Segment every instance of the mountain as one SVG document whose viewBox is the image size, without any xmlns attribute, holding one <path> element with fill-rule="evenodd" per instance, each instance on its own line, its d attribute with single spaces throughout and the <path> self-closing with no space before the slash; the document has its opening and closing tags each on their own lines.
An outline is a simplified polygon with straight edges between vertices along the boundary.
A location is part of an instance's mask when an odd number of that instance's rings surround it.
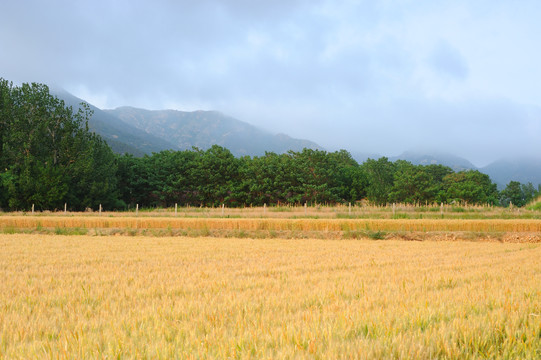
<svg viewBox="0 0 541 360">
<path fill-rule="evenodd" d="M 321 149 L 317 144 L 307 140 L 294 139 L 284 134 L 274 135 L 249 124 L 215 111 L 200 111 L 188 112 L 172 110 L 162 110 L 154 111 L 129 107 L 122 107 L 112 110 L 106 110 L 107 114 L 116 117 L 125 123 L 154 136 L 165 140 L 179 149 L 189 149 L 194 146 L 203 149 L 209 148 L 215 144 L 228 148 L 235 156 L 242 156 L 246 155 L 257 156 L 264 155 L 265 151 L 280 153 L 290 150 L 299 151 L 304 148 Z"/>
<path fill-rule="evenodd" d="M 360 164 L 364 163 L 367 159 L 378 159 L 382 157 L 380 154 L 364 152 L 355 151 L 351 151 L 350 153 L 353 159 L 359 163 Z"/>
<path fill-rule="evenodd" d="M 473 169 L 477 168 L 468 160 L 461 157 L 446 153 L 440 152 L 430 152 L 404 151 L 401 155 L 388 157 L 390 161 L 394 162 L 398 160 L 403 160 L 408 161 L 415 165 L 422 165 L 439 164 L 447 166 L 451 168 L 455 171 L 459 171 Z M 352 157 L 359 163 L 363 163 L 367 158 L 376 159 L 382 157 L 382 155 L 372 153 L 352 152 Z"/>
<path fill-rule="evenodd" d="M 401 160 L 405 160 L 410 162 L 416 165 L 424 165 L 439 164 L 447 166 L 451 168 L 455 171 L 459 171 L 472 169 L 476 169 L 475 165 L 466 159 L 451 154 L 440 152 L 433 152 L 430 154 L 420 152 L 410 151 L 406 151 L 400 155 L 390 158 L 391 161 Z"/>
<path fill-rule="evenodd" d="M 503 159 L 498 160 L 482 168 L 478 168 L 466 159 L 454 155 L 443 153 L 437 153 L 425 154 L 418 152 L 408 151 L 396 157 L 390 158 L 391 162 L 399 159 L 409 161 L 414 164 L 420 164 L 424 165 L 433 164 L 442 164 L 450 167 L 455 171 L 467 170 L 471 169 L 478 170 L 483 173 L 489 175 L 492 181 L 497 184 L 501 190 L 511 181 L 517 181 L 524 184 L 530 182 L 535 186 L 541 183 L 541 158 L 529 157 L 522 157 Z"/>
<path fill-rule="evenodd" d="M 498 184 L 500 188 L 504 187 L 511 181 L 517 181 L 524 184 L 530 182 L 535 186 L 541 183 L 541 158 L 527 157 L 523 157 L 519 158 L 509 158 L 496 161 L 478 170 L 489 175 L 492 180 Z"/>
<path fill-rule="evenodd" d="M 80 104 L 84 102 L 88 104 L 93 113 L 89 121 L 89 128 L 94 132 L 100 135 L 116 153 L 128 153 L 139 156 L 168 149 L 179 149 L 176 146 L 159 137 L 154 136 L 127 124 L 116 117 L 63 90 L 59 89 L 51 89 L 51 94 L 63 100 L 68 106 L 72 106 L 75 111 L 80 108 Z"/>
<path fill-rule="evenodd" d="M 186 112 L 171 110 L 152 111 L 130 107 L 123 107 L 112 110 L 103 110 L 61 89 L 51 89 L 51 93 L 61 99 L 68 105 L 77 110 L 82 102 L 86 102 L 94 113 L 89 120 L 89 128 L 103 138 L 116 153 L 128 153 L 138 156 L 169 149 L 176 150 L 190 149 L 194 146 L 205 150 L 216 144 L 227 148 L 236 156 L 251 155 L 264 155 L 265 151 L 283 153 L 289 150 L 299 151 L 305 148 L 321 149 L 320 146 L 310 141 L 292 138 L 284 134 L 273 135 L 249 124 L 214 111 L 204 111 Z"/>
<path fill-rule="evenodd" d="M 202 111 L 186 112 L 171 110 L 152 111 L 130 107 L 123 107 L 112 110 L 102 110 L 90 104 L 93 114 L 89 121 L 90 129 L 100 135 L 116 153 L 128 153 L 138 156 L 169 149 L 176 150 L 189 149 L 193 146 L 206 149 L 215 144 L 228 148 L 236 156 L 249 155 L 253 156 L 262 155 L 267 151 L 282 153 L 290 150 L 299 151 L 304 148 L 321 149 L 317 144 L 307 140 L 295 139 L 283 134 L 273 135 L 254 126 L 214 111 Z M 504 188 L 511 180 L 536 185 L 541 184 L 541 158 L 514 158 L 498 160 L 478 170 L 488 175 L 500 188 Z M 478 169 L 466 159 L 453 155 L 439 152 L 407 151 L 398 156 L 390 157 L 390 161 L 407 160 L 414 164 L 442 164 L 450 167 L 455 171 Z M 51 93 L 76 110 L 80 107 L 80 103 L 85 101 L 63 90 L 51 89 Z M 358 153 L 351 154 L 360 164 L 368 158 L 380 158 L 378 154 Z"/>
</svg>

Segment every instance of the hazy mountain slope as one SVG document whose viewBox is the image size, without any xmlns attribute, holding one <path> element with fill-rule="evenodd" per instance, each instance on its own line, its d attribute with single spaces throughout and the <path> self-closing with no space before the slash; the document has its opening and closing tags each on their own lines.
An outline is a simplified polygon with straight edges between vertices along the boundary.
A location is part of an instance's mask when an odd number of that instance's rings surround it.
<svg viewBox="0 0 541 360">
<path fill-rule="evenodd" d="M 382 155 L 374 153 L 363 152 L 357 151 L 351 151 L 350 153 L 353 159 L 359 163 L 360 164 L 364 163 L 367 159 L 378 159 L 382 157 Z"/>
<path fill-rule="evenodd" d="M 445 153 L 432 152 L 431 154 L 427 154 L 418 152 L 410 151 L 406 151 L 400 155 L 395 157 L 390 158 L 391 161 L 402 160 L 406 160 L 416 165 L 420 165 L 441 164 L 447 166 L 451 168 L 455 171 L 459 171 L 471 169 L 477 169 L 471 162 L 466 159 L 451 154 Z"/>
<path fill-rule="evenodd" d="M 262 155 L 267 151 L 282 153 L 289 150 L 299 151 L 305 148 L 321 148 L 316 144 L 307 140 L 295 139 L 283 134 L 274 135 L 241 121 L 214 111 L 201 111 L 187 112 L 172 110 L 164 110 L 154 111 L 128 107 L 123 107 L 112 110 L 105 110 L 108 114 L 115 116 L 126 123 L 155 136 L 162 138 L 181 149 L 190 149 L 193 145 L 204 150 L 215 144 L 222 146 L 230 150 L 235 156 L 252 155 Z"/>
<path fill-rule="evenodd" d="M 137 156 L 168 149 L 189 149 L 193 146 L 206 149 L 215 144 L 228 148 L 235 156 L 250 155 L 263 155 L 265 151 L 281 153 L 290 150 L 300 151 L 304 148 L 322 149 L 312 141 L 295 139 L 283 134 L 274 135 L 243 122 L 217 112 L 209 111 L 184 112 L 171 110 L 154 111 L 125 107 L 109 110 L 102 110 L 89 104 L 94 113 L 89 122 L 89 127 L 103 138 L 116 153 L 130 153 Z M 541 158 L 516 158 L 499 160 L 478 170 L 486 174 L 502 188 L 512 180 L 524 183 L 541 184 Z M 392 161 L 400 159 L 409 161 L 415 164 L 443 164 L 457 171 L 477 168 L 466 159 L 446 153 L 407 151 L 400 155 L 388 158 Z M 51 89 L 52 94 L 64 100 L 66 104 L 78 108 L 82 100 L 63 90 Z M 361 163 L 369 157 L 380 158 L 375 154 L 353 153 L 354 158 Z"/>
<path fill-rule="evenodd" d="M 125 123 L 116 117 L 90 104 L 89 105 L 94 112 L 89 121 L 89 128 L 103 138 L 116 153 L 129 153 L 138 156 L 168 149 L 178 149 L 176 146 L 165 140 L 147 133 L 135 127 Z M 72 106 L 75 110 L 79 108 L 81 102 L 86 102 L 65 91 L 55 89 L 50 92 L 64 101 L 67 105 Z"/>
<path fill-rule="evenodd" d="M 449 154 L 440 153 L 425 154 L 409 151 L 395 157 L 389 159 L 395 161 L 399 159 L 407 160 L 415 164 L 421 164 L 425 165 L 432 164 L 442 164 L 451 167 L 454 171 L 458 171 L 472 169 L 476 169 L 488 175 L 500 188 L 504 188 L 510 181 L 518 181 L 524 184 L 530 182 L 536 186 L 541 183 L 541 158 L 525 157 L 520 157 L 509 159 L 501 159 L 481 168 L 477 168 L 470 162 L 463 158 Z"/>
<path fill-rule="evenodd" d="M 480 169 L 480 171 L 489 175 L 493 181 L 497 183 L 500 187 L 504 187 L 511 181 L 518 181 L 522 183 L 526 183 L 530 182 L 535 186 L 541 183 L 541 158 L 524 158 L 503 159 L 492 163 Z"/>
</svg>

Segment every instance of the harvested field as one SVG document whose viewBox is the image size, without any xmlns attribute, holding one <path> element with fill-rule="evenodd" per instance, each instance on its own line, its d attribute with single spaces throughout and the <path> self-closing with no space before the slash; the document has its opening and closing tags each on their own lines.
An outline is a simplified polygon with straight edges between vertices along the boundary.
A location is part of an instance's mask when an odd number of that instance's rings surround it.
<svg viewBox="0 0 541 360">
<path fill-rule="evenodd" d="M 0 239 L 0 357 L 9 358 L 303 358 L 513 358 L 536 359 L 541 355 L 541 244 L 523 244 L 433 241 L 426 242 L 295 239 L 240 239 L 165 237 L 106 237 L 3 234 Z"/>
<path fill-rule="evenodd" d="M 188 206 L 175 208 L 157 208 L 126 211 L 90 211 L 83 214 L 87 217 L 103 216 L 110 217 L 173 217 L 196 218 L 246 218 L 301 219 L 305 218 L 324 219 L 443 219 L 541 219 L 541 211 L 510 207 L 506 208 L 490 206 L 460 204 L 426 205 L 391 204 L 384 206 L 374 206 L 366 204 L 355 204 L 351 206 L 345 205 L 323 206 L 325 205 L 299 206 L 240 207 L 236 208 L 208 207 L 193 207 Z M 81 212 L 45 211 L 35 211 L 34 216 L 82 216 Z M 29 212 L 0 213 L 3 216 L 18 216 L 33 213 Z"/>
<path fill-rule="evenodd" d="M 326 231 L 346 231 L 361 230 L 384 231 L 465 231 L 488 232 L 541 232 L 541 220 L 531 219 L 486 219 L 482 220 L 460 219 L 443 219 L 439 220 L 431 219 L 280 219 L 258 218 L 185 218 L 163 217 L 106 217 L 72 216 L 5 216 L 0 218 L 0 228 L 7 228 L 28 229 L 41 227 L 50 228 L 88 228 L 149 229 L 197 229 L 220 230 L 253 230 Z"/>
</svg>

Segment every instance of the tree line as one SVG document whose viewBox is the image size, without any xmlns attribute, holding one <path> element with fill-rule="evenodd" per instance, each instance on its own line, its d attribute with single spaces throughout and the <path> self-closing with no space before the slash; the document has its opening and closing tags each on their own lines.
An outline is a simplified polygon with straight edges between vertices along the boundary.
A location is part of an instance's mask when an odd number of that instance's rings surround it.
<svg viewBox="0 0 541 360">
<path fill-rule="evenodd" d="M 117 156 L 100 137 L 89 130 L 88 125 L 92 112 L 84 105 L 77 112 L 49 93 L 47 86 L 40 84 L 25 84 L 17 86 L 0 78 L 0 208 L 4 210 L 27 210 L 34 204 L 37 209 L 48 210 L 61 209 L 66 202 L 71 210 L 95 209 L 101 204 L 108 209 L 124 209 L 137 204 L 142 207 L 167 207 L 175 205 L 216 206 L 224 204 L 229 207 L 298 204 L 323 204 L 352 203 L 364 199 L 379 205 L 390 203 L 442 203 L 465 202 L 472 204 L 513 205 L 522 206 L 540 194 L 541 187 L 511 181 L 501 193 L 487 175 L 475 170 L 456 172 L 444 165 L 415 165 L 403 160 L 392 162 L 386 158 L 370 159 L 359 165 L 346 150 L 331 152 L 309 149 L 281 154 L 267 153 L 263 156 L 237 158 L 227 149 L 216 145 L 206 150 L 164 151 L 138 158 L 127 154 Z"/>
<path fill-rule="evenodd" d="M 39 209 L 60 209 L 66 203 L 76 210 L 99 206 L 100 203 L 112 209 L 123 205 L 117 194 L 117 159 L 107 144 L 99 136 L 88 130 L 88 120 L 92 114 L 87 105 L 76 112 L 70 107 L 65 106 L 64 102 L 51 95 L 47 86 L 40 84 L 24 84 L 16 86 L 4 79 L 0 79 L 0 208 L 4 210 L 19 210 L 30 209 L 33 203 Z"/>
</svg>

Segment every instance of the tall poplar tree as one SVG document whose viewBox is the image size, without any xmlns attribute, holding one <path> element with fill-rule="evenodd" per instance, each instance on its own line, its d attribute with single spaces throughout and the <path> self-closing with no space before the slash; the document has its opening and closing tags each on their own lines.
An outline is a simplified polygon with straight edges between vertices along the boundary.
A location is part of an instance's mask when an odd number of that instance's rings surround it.
<svg viewBox="0 0 541 360">
<path fill-rule="evenodd" d="M 88 130 L 88 120 L 92 113 L 86 105 L 76 113 L 61 100 L 51 95 L 46 85 L 33 83 L 16 86 L 0 78 L 0 191 L 0 208 L 8 210 L 27 210 L 34 204 L 39 209 L 60 209 L 66 201 L 72 209 L 81 210 L 87 207 L 96 207 L 100 204 L 111 207 L 118 206 L 116 191 L 116 165 L 114 156 L 110 148 L 96 135 Z"/>
</svg>

